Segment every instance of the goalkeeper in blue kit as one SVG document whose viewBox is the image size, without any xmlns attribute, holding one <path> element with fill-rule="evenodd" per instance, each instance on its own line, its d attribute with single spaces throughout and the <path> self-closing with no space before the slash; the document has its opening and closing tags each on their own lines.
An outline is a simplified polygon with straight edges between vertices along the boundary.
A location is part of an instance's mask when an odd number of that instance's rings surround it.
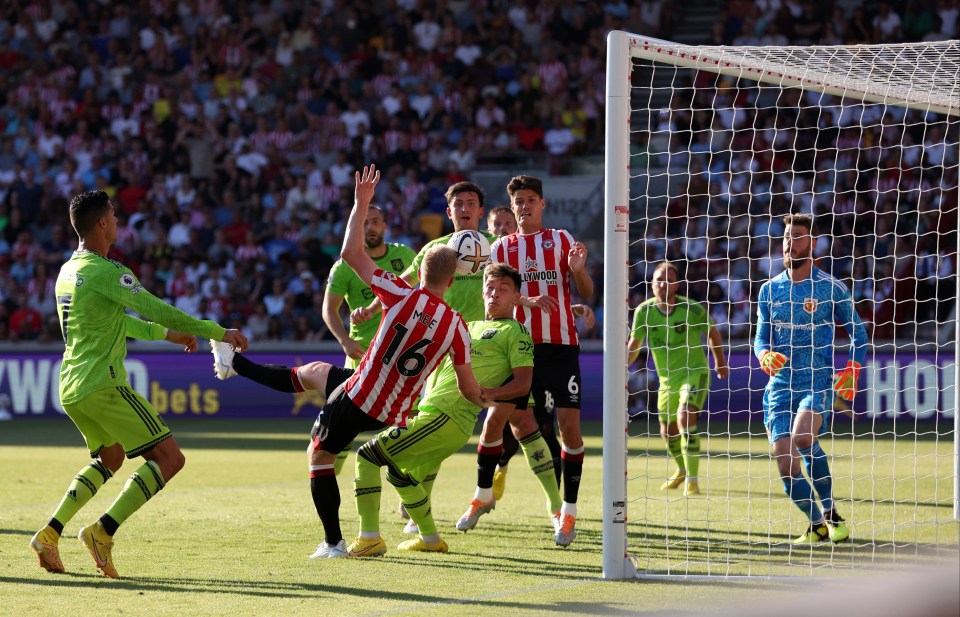
<svg viewBox="0 0 960 617">
<path fill-rule="evenodd" d="M 785 271 L 762 285 L 758 300 L 758 325 L 753 348 L 762 369 L 770 378 L 763 395 L 764 423 L 787 495 L 809 520 L 809 528 L 793 543 L 811 544 L 827 540 L 841 542 L 849 539 L 849 529 L 835 507 L 832 490 L 832 478 L 827 458 L 818 439 L 827 430 L 835 394 L 850 402 L 856 394 L 857 380 L 866 351 L 867 333 L 853 307 L 852 296 L 844 284 L 812 264 L 812 216 L 786 215 L 783 245 Z M 846 367 L 834 376 L 834 336 L 837 325 L 843 326 L 852 340 Z M 803 475 L 801 459 L 810 479 Z M 822 506 L 822 512 L 815 499 L 814 490 Z"/>
</svg>

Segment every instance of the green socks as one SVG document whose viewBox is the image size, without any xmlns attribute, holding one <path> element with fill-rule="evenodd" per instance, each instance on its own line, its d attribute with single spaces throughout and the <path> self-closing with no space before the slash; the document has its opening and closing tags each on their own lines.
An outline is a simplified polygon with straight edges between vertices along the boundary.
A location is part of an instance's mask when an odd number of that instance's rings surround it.
<svg viewBox="0 0 960 617">
<path fill-rule="evenodd" d="M 159 466 L 153 461 L 147 461 L 138 468 L 128 479 L 123 489 L 106 513 L 113 521 L 120 525 L 165 486 L 165 482 L 162 476 Z"/>
<path fill-rule="evenodd" d="M 439 471 L 439 466 L 426 475 L 424 479 L 420 484 L 424 489 L 428 498 L 432 497 L 432 493 L 433 487 Z"/>
<path fill-rule="evenodd" d="M 700 439 L 696 424 L 681 430 L 681 450 L 688 478 L 697 478 L 699 465 L 700 453 Z"/>
<path fill-rule="evenodd" d="M 554 468 L 554 462 L 547 444 L 539 430 L 519 441 L 528 465 L 535 475 L 549 501 L 551 514 L 558 512 L 562 505 L 562 500 L 557 483 Z"/>
<path fill-rule="evenodd" d="M 62 500 L 55 511 L 52 517 L 59 525 L 61 530 L 64 525 L 71 520 L 78 511 L 94 496 L 102 485 L 113 476 L 113 472 L 98 460 L 94 460 L 79 472 L 69 486 Z"/>
<path fill-rule="evenodd" d="M 674 459 L 679 469 L 686 471 L 687 469 L 683 454 L 680 435 L 676 435 L 674 436 L 668 436 L 667 441 L 667 447 L 669 455 Z"/>
<path fill-rule="evenodd" d="M 412 519 L 418 526 L 420 535 L 425 538 L 437 533 L 437 527 L 432 515 L 430 499 L 422 485 L 418 484 L 411 484 L 403 486 L 396 486 L 397 491 L 406 510 Z"/>
<path fill-rule="evenodd" d="M 355 496 L 357 510 L 360 521 L 360 532 L 379 532 L 379 522 L 382 486 L 380 466 L 365 457 L 366 451 L 362 447 L 356 458 Z"/>
</svg>

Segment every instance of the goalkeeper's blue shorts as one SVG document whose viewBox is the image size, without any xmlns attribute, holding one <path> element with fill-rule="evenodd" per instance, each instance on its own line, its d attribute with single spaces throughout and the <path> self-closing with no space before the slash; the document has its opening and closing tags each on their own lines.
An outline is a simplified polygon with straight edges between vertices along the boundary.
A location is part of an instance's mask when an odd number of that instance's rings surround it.
<svg viewBox="0 0 960 617">
<path fill-rule="evenodd" d="M 826 430 L 829 422 L 829 415 L 832 411 L 834 396 L 834 390 L 800 391 L 785 389 L 772 390 L 766 387 L 763 394 L 764 424 L 771 444 L 778 440 L 791 435 L 793 419 L 797 411 L 804 409 L 809 409 L 821 415 L 823 421 L 820 428 L 819 434 L 823 434 Z"/>
</svg>

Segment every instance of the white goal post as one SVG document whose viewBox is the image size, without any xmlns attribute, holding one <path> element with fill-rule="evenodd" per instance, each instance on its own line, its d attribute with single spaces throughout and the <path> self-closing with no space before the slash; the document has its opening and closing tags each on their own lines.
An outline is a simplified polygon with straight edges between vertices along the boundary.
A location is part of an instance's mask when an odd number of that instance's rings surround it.
<svg viewBox="0 0 960 617">
<path fill-rule="evenodd" d="M 649 109 L 651 98 L 630 104 L 635 62 L 643 62 L 645 69 L 692 73 L 697 70 L 730 77 L 734 83 L 748 80 L 787 89 L 832 95 L 838 100 L 901 108 L 936 114 L 954 129 L 960 112 L 960 41 L 869 46 L 747 47 L 688 46 L 614 30 L 608 36 L 606 85 L 604 265 L 603 320 L 604 376 L 603 387 L 603 578 L 620 579 L 636 577 L 639 568 L 630 554 L 628 539 L 632 496 L 628 495 L 628 368 L 625 362 L 631 304 L 629 283 L 631 224 L 645 215 L 647 203 L 652 179 L 639 169 L 631 169 L 631 141 L 641 128 L 631 126 L 631 118 L 640 113 L 647 121 L 645 139 L 658 132 L 661 140 L 671 140 L 667 130 L 654 130 L 658 117 L 672 114 L 669 86 L 645 83 L 646 92 L 663 90 L 658 109 Z M 960 520 L 960 421 L 954 394 L 952 412 L 952 502 L 954 518 Z M 960 384 L 960 330 L 957 326 L 957 308 L 960 304 L 960 285 L 956 285 L 954 310 L 947 319 L 953 325 L 946 345 L 953 345 L 952 384 Z M 731 575 L 732 569 L 708 568 L 707 574 Z M 776 475 L 776 466 L 767 460 L 766 468 L 771 476 Z M 946 332 L 945 326 L 935 318 L 933 325 Z M 631 195 L 631 184 L 644 186 Z M 903 388 L 917 388 L 917 384 L 903 384 Z M 954 277 L 958 260 L 953 257 Z M 660 154 L 670 155 L 666 146 Z"/>
</svg>

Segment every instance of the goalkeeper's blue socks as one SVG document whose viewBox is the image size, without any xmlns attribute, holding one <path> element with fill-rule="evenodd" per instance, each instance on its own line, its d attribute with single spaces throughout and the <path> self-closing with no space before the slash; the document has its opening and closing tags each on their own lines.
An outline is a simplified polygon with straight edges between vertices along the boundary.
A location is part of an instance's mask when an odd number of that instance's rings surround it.
<svg viewBox="0 0 960 617">
<path fill-rule="evenodd" d="M 832 478 L 826 454 L 821 447 L 817 440 L 810 448 L 797 448 L 802 456 L 807 473 L 811 480 L 824 510 L 828 512 L 834 509 L 832 487 Z"/>
<path fill-rule="evenodd" d="M 804 515 L 808 517 L 811 523 L 815 524 L 824 522 L 823 516 L 819 508 L 814 501 L 811 484 L 802 473 L 792 477 L 782 477 L 785 491 L 787 495 L 791 499 Z"/>
</svg>

